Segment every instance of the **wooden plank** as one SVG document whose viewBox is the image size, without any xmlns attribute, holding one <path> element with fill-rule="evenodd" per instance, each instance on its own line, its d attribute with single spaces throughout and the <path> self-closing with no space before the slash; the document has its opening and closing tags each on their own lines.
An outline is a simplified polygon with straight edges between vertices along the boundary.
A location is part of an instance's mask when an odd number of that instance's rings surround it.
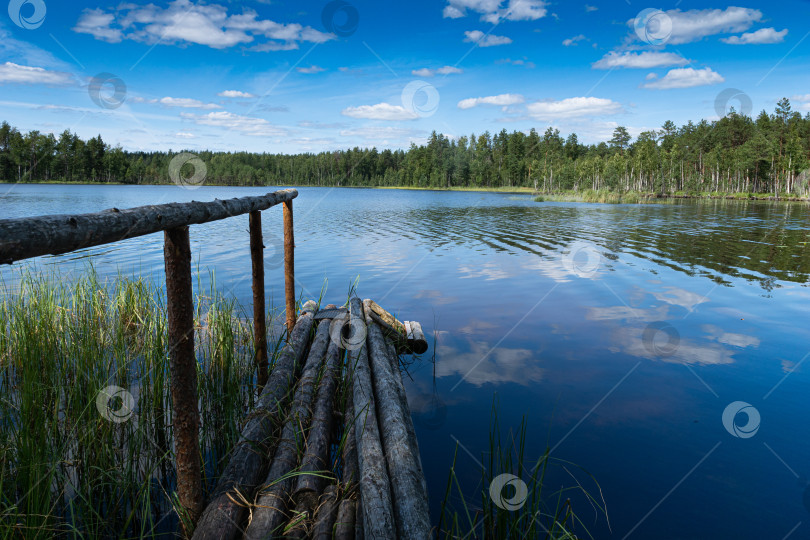
<svg viewBox="0 0 810 540">
<path fill-rule="evenodd" d="M 428 350 L 428 344 L 423 335 L 419 323 L 402 323 L 387 311 L 372 300 L 366 298 L 363 302 L 366 315 L 371 317 L 372 320 L 378 324 L 388 338 L 394 340 L 398 351 L 405 351 L 416 354 L 422 354 Z M 418 333 L 414 330 L 414 325 L 418 327 Z"/>
<path fill-rule="evenodd" d="M 276 441 L 273 436 L 280 425 L 284 406 L 288 401 L 287 397 L 301 367 L 306 353 L 314 320 L 313 316 L 317 305 L 311 301 L 304 305 L 289 340 L 275 364 L 265 387 L 254 409 L 248 416 L 239 441 L 234 448 L 227 465 L 195 530 L 193 540 L 233 540 L 240 537 L 248 514 L 248 504 L 252 502 L 256 490 L 265 477 L 270 454 Z"/>
<path fill-rule="evenodd" d="M 175 203 L 160 205 L 152 205 L 122 210 L 112 209 L 97 213 L 74 215 L 58 215 L 0 220 L 0 264 L 8 264 L 28 258 L 50 254 L 55 255 L 185 226 L 220 220 L 254 211 L 261 211 L 281 203 L 288 202 L 299 195 L 295 189 L 276 191 L 263 196 L 205 202 Z"/>
<path fill-rule="evenodd" d="M 197 391 L 197 365 L 194 343 L 194 308 L 192 292 L 191 256 L 188 226 L 184 226 L 164 231 L 164 252 L 167 296 L 168 340 L 170 363 L 170 388 L 172 399 L 172 420 L 175 456 L 178 501 L 188 513 L 193 526 L 203 510 L 204 497 L 202 485 L 202 469 L 199 446 L 199 428 L 200 424 Z"/>
</svg>

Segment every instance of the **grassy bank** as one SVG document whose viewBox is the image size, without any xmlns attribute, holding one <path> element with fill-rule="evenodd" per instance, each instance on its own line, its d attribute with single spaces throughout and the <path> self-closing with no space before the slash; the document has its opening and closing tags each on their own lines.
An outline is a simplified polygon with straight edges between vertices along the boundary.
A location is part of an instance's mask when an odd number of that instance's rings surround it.
<svg viewBox="0 0 810 540">
<path fill-rule="evenodd" d="M 178 524 L 174 501 L 173 444 L 164 292 L 140 279 L 121 279 L 105 284 L 92 274 L 73 285 L 60 285 L 42 277 L 26 275 L 15 290 L 0 286 L 0 529 L 1 538 L 100 537 L 152 537 L 173 532 Z M 196 333 L 201 417 L 205 419 L 200 436 L 208 486 L 224 465 L 223 459 L 237 439 L 239 424 L 256 397 L 252 351 L 252 326 L 237 303 L 212 291 L 197 295 Z"/>
<path fill-rule="evenodd" d="M 779 201 L 784 202 L 810 202 L 810 199 L 787 194 L 775 195 L 771 193 L 736 193 L 714 192 L 676 192 L 662 195 L 654 193 L 634 191 L 620 192 L 605 190 L 593 190 L 589 189 L 581 191 L 568 191 L 538 194 L 534 198 L 535 202 L 575 202 L 621 204 L 630 204 L 660 202 L 665 202 L 680 199 L 733 200 Z"/>
</svg>

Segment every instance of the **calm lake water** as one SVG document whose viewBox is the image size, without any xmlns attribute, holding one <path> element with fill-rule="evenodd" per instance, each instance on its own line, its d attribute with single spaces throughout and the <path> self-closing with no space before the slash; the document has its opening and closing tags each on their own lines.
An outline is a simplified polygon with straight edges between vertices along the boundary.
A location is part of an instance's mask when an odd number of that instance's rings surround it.
<svg viewBox="0 0 810 540">
<path fill-rule="evenodd" d="M 342 304 L 353 280 L 360 276 L 358 295 L 373 299 L 404 319 L 421 321 L 426 334 L 439 336 L 427 360 L 413 366 L 407 385 L 436 520 L 457 440 L 459 445 L 457 470 L 469 501 L 479 506 L 483 491 L 478 460 L 486 462 L 491 408 L 496 397 L 502 429 L 517 428 L 525 415 L 528 422 L 527 457 L 532 463 L 550 446 L 554 455 L 587 470 L 601 485 L 610 521 L 598 518 L 586 502 L 575 500 L 575 507 L 597 538 L 810 538 L 810 374 L 804 361 L 810 351 L 808 207 L 798 204 L 707 202 L 635 205 L 535 203 L 528 197 L 500 194 L 313 188 L 301 188 L 295 203 L 296 275 L 304 298 L 316 298 L 328 278 L 327 302 Z M 0 185 L 0 218 L 86 212 L 178 201 L 205 200 L 261 194 L 275 188 L 207 188 L 189 191 L 174 187 Z M 251 298 L 247 215 L 191 229 L 192 250 L 206 287 L 212 270 L 221 291 L 231 291 L 247 307 Z M 62 256 L 40 258 L 31 263 L 68 279 L 87 269 L 88 259 L 102 275 L 139 274 L 163 281 L 162 235 L 158 234 Z M 281 208 L 263 213 L 268 294 L 283 303 Z M 574 483 L 562 470 L 550 478 L 554 487 Z M 15 274 L 5 266 L 0 275 L 8 283 Z M 571 469 L 584 482 L 588 477 Z"/>
</svg>

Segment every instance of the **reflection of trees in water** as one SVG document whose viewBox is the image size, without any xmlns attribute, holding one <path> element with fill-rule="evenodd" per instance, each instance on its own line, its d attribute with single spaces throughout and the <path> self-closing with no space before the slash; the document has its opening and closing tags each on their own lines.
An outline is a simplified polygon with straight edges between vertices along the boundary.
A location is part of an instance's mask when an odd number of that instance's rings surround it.
<svg viewBox="0 0 810 540">
<path fill-rule="evenodd" d="M 805 283 L 810 275 L 810 252 L 807 248 L 809 211 L 805 206 L 796 204 L 714 200 L 680 202 L 672 204 L 622 205 L 539 204 L 530 206 L 425 208 L 403 212 L 399 218 L 410 224 L 410 230 L 422 232 L 420 238 L 435 248 L 451 245 L 472 247 L 481 244 L 499 252 L 528 253 L 549 259 L 558 259 L 561 251 L 575 241 L 591 242 L 601 249 L 606 258 L 615 261 L 622 252 L 692 276 L 704 276 L 723 286 L 732 286 L 731 278 L 739 278 L 758 283 L 767 293 L 780 286 L 779 281 Z"/>
</svg>

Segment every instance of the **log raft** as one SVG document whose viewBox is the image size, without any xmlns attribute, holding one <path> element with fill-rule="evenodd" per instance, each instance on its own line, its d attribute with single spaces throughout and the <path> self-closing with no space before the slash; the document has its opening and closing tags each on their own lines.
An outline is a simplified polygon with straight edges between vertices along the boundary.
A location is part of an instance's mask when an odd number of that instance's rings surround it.
<svg viewBox="0 0 810 540">
<path fill-rule="evenodd" d="M 419 450 L 400 371 L 399 354 L 423 354 L 428 346 L 418 322 L 402 323 L 372 300 L 351 299 L 343 309 L 330 304 L 321 309 L 313 302 L 307 302 L 296 319 L 289 340 L 272 369 L 255 408 L 247 417 L 241 441 L 232 451 L 229 460 L 194 531 L 193 539 L 311 538 L 316 539 L 385 539 L 424 540 L 432 537 L 426 486 Z"/>
</svg>

